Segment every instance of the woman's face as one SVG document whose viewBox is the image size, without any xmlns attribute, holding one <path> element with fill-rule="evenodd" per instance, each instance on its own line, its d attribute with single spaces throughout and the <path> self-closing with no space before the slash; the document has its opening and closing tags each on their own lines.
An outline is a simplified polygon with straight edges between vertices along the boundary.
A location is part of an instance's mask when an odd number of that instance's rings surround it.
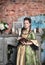
<svg viewBox="0 0 45 65">
<path fill-rule="evenodd" d="M 25 20 L 24 22 L 24 26 L 25 28 L 29 28 L 30 26 L 30 24 L 28 20 Z"/>
</svg>

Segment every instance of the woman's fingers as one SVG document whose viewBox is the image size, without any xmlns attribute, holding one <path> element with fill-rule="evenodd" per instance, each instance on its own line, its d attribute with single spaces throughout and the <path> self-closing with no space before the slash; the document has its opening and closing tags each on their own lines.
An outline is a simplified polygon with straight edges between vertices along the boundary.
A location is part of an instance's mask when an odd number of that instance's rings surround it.
<svg viewBox="0 0 45 65">
<path fill-rule="evenodd" d="M 27 42 L 21 41 L 21 43 L 27 45 L 31 45 L 33 43 L 31 42 Z"/>
<path fill-rule="evenodd" d="M 21 38 L 22 37 L 18 37 L 17 40 L 20 40 Z"/>
<path fill-rule="evenodd" d="M 23 41 L 20 43 L 25 44 L 27 44 Z"/>
<path fill-rule="evenodd" d="M 27 44 L 32 44 L 32 42 L 27 42 Z"/>
</svg>

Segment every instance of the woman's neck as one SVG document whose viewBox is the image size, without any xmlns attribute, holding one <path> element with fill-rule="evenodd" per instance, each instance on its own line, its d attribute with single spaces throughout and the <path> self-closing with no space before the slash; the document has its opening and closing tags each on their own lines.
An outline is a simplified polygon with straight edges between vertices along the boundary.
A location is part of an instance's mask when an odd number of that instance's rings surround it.
<svg viewBox="0 0 45 65">
<path fill-rule="evenodd" d="M 29 29 L 31 28 L 27 28 L 27 31 L 31 30 Z"/>
</svg>

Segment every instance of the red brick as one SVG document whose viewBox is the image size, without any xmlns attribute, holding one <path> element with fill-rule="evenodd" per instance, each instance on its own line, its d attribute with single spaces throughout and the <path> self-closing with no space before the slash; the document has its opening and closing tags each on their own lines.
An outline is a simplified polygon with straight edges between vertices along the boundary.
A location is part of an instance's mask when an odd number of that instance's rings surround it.
<svg viewBox="0 0 45 65">
<path fill-rule="evenodd" d="M 1 10 L 0 11 L 1 15 L 0 13 L 0 20 L 2 20 L 8 22 L 11 29 L 11 25 L 13 21 L 17 21 L 18 19 L 19 18 L 26 15 L 29 16 L 33 16 L 41 14 L 44 14 L 45 12 L 45 7 L 44 2 L 41 2 L 41 0 L 40 1 L 40 3 L 38 0 L 36 0 L 36 2 L 22 3 L 24 4 L 20 3 L 13 3 L 9 2 L 9 0 L 8 1 L 7 5 L 6 3 L 1 5 L 0 6 Z M 29 1 L 30 0 L 28 0 L 28 1 Z M 31 0 L 31 1 L 32 1 L 33 0 Z M 44 1 L 45 0 L 43 0 L 43 1 Z M 37 3 L 37 1 L 38 1 L 38 2 Z"/>
</svg>

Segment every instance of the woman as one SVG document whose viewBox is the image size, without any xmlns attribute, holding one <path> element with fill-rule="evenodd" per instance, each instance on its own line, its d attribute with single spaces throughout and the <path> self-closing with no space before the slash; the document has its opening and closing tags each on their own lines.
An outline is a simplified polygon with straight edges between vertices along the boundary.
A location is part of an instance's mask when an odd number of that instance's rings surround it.
<svg viewBox="0 0 45 65">
<path fill-rule="evenodd" d="M 33 40 L 35 40 L 36 39 L 34 34 L 31 30 L 31 19 L 27 17 L 25 17 L 24 20 L 24 27 L 22 29 L 21 33 L 21 37 L 19 41 L 18 51 L 17 58 L 17 65 L 40 65 L 39 62 L 39 61 L 36 54 L 36 50 L 38 50 L 38 46 L 39 45 L 35 44 Z"/>
</svg>

